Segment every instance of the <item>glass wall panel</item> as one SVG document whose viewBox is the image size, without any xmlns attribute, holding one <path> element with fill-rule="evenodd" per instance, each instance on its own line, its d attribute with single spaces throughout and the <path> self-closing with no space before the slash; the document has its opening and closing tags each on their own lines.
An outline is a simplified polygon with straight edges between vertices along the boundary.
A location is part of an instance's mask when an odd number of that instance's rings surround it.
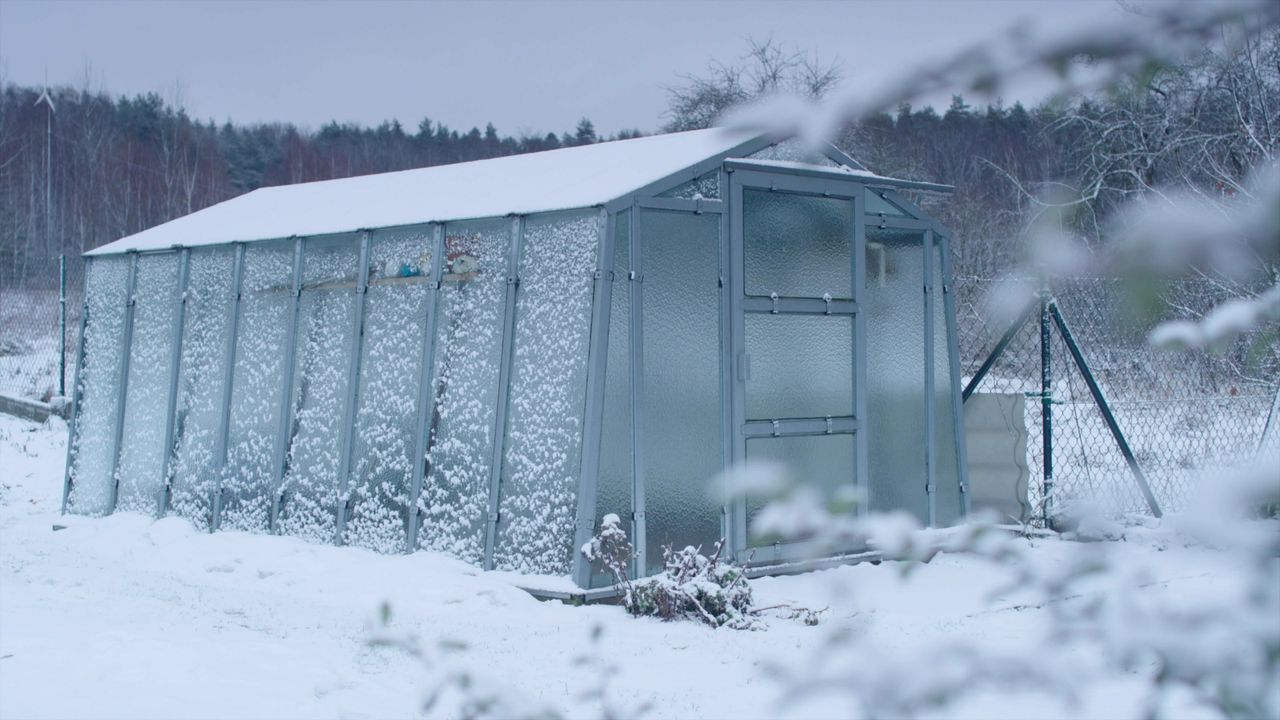
<svg viewBox="0 0 1280 720">
<path fill-rule="evenodd" d="M 765 148 L 749 155 L 750 159 L 796 162 L 833 167 L 839 167 L 839 164 L 822 154 L 814 151 L 807 147 L 803 141 L 793 138 Z"/>
<path fill-rule="evenodd" d="M 744 255 L 745 290 L 748 295 L 826 298 L 852 298 L 852 203 L 846 200 L 751 189 L 743 191 Z"/>
<path fill-rule="evenodd" d="M 615 514 L 619 516 L 632 541 L 633 485 L 632 418 L 630 358 L 630 284 L 628 277 L 630 266 L 630 210 L 615 216 L 615 228 L 613 270 L 603 421 L 601 436 L 601 455 L 597 489 L 596 528 L 605 514 Z M 592 587 L 610 585 L 614 578 L 598 563 L 593 569 Z"/>
<path fill-rule="evenodd" d="M 163 478 L 171 374 L 177 314 L 180 310 L 178 292 L 179 254 L 172 253 L 140 256 L 137 273 L 134 316 L 122 442 L 117 473 L 118 492 L 117 510 L 151 513 L 157 512 Z"/>
<path fill-rule="evenodd" d="M 533 573 L 565 575 L 571 568 L 584 405 L 591 304 L 599 231 L 598 214 L 533 216 L 526 222 L 520 271 L 504 459 L 501 476 L 499 533 L 494 556 L 495 567 Z"/>
<path fill-rule="evenodd" d="M 511 239 L 510 221 L 448 224 L 445 233 L 445 255 L 438 301 L 433 380 L 427 429 L 427 474 L 419 501 L 421 527 L 418 536 L 421 548 L 444 552 L 478 565 L 483 560 L 502 348 L 506 281 Z"/>
<path fill-rule="evenodd" d="M 720 199 L 719 180 L 719 171 L 717 170 L 705 174 L 661 193 L 660 197 L 691 199 Z"/>
<path fill-rule="evenodd" d="M 268 530 L 274 477 L 273 460 L 279 426 L 286 360 L 286 336 L 290 322 L 294 248 L 292 243 L 267 244 L 255 243 L 247 247 L 243 261 L 242 280 L 228 436 L 228 452 L 222 480 L 221 526 L 231 529 L 263 531 Z"/>
<path fill-rule="evenodd" d="M 303 250 L 303 288 L 300 296 L 293 378 L 291 420 L 280 499 L 278 531 L 327 542 L 334 538 L 342 453 L 342 426 L 347 413 L 348 384 L 355 329 L 355 290 L 361 238 L 350 235 L 333 238 L 307 240 Z"/>
<path fill-rule="evenodd" d="M 211 519 L 211 504 L 221 458 L 216 456 L 223 404 L 231 305 L 233 301 L 235 250 L 225 247 L 192 250 L 189 261 L 187 296 L 174 427 L 173 457 L 170 464 L 171 512 L 187 519 L 202 530 L 207 529 Z"/>
<path fill-rule="evenodd" d="M 792 480 L 806 487 L 818 490 L 826 502 L 840 501 L 847 502 L 849 498 L 839 497 L 839 490 L 854 488 L 855 435 L 850 434 L 748 438 L 746 444 L 747 461 L 768 461 L 784 466 Z M 769 499 L 747 497 L 747 525 L 749 546 L 757 546 L 771 538 L 759 537 L 753 526 L 754 519 Z"/>
<path fill-rule="evenodd" d="M 69 459 L 69 476 L 72 483 L 67 505 L 71 511 L 82 514 L 102 514 L 109 511 L 114 465 L 114 446 L 117 424 L 117 394 L 120 388 L 119 374 L 124 344 L 124 330 L 130 258 L 126 256 L 104 256 L 90 260 L 86 269 L 85 292 L 86 315 L 83 342 L 83 355 L 78 373 L 76 418 Z"/>
<path fill-rule="evenodd" d="M 747 314 L 745 318 L 745 346 L 749 361 L 749 374 L 746 381 L 746 414 L 749 419 L 772 419 L 793 417 L 853 416 L 853 317 L 847 316 Z"/>
<path fill-rule="evenodd" d="M 418 388 L 421 381 L 423 337 L 428 310 L 428 282 L 433 242 L 433 228 L 425 226 L 374 232 L 371 241 L 357 405 L 355 418 L 350 487 L 351 507 L 344 533 L 344 543 L 390 553 L 404 550 L 414 459 Z"/>
<path fill-rule="evenodd" d="M 862 310 L 866 313 L 867 357 L 867 393 L 868 471 L 873 510 L 908 510 L 923 521 L 927 520 L 924 415 L 924 315 L 923 234 L 917 231 L 886 230 L 868 227 L 866 297 Z"/>
<path fill-rule="evenodd" d="M 941 248 L 935 245 L 933 263 L 933 286 L 935 290 L 932 325 L 933 334 L 935 387 L 934 398 L 934 439 L 936 451 L 936 524 L 943 526 L 952 524 L 960 517 L 961 505 L 959 490 L 959 461 L 956 444 L 949 348 L 946 326 L 946 309 L 944 301 Z"/>
<path fill-rule="evenodd" d="M 644 460 L 646 491 L 647 566 L 651 573 L 661 568 L 663 546 L 701 546 L 707 552 L 721 536 L 722 498 L 709 483 L 722 471 L 719 318 L 719 215 L 642 211 L 637 241 L 642 243 L 643 277 Z"/>
</svg>

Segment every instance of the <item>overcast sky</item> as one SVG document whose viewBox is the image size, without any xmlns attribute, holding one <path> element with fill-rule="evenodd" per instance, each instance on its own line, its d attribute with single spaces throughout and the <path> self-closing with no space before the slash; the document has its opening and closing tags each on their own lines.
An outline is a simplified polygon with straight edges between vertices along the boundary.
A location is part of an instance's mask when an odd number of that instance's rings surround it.
<svg viewBox="0 0 1280 720">
<path fill-rule="evenodd" d="M 18 84 L 85 84 L 115 93 L 158 92 L 170 99 L 179 90 L 183 104 L 195 117 L 238 121 L 289 121 L 314 128 L 330 120 L 372 123 L 395 117 L 412 130 L 424 115 L 462 131 L 492 121 L 503 134 L 570 130 L 585 114 L 603 134 L 630 127 L 652 132 L 662 124 L 668 85 L 679 83 L 682 74 L 701 70 L 712 57 L 731 61 L 743 54 L 746 37 L 767 38 L 841 62 L 847 84 L 962 48 L 1023 20 L 1058 28 L 1090 23 L 1112 13 L 1120 22 L 1124 13 L 1114 0 L 927 0 L 839 2 L 253 2 L 75 2 L 0 0 L 0 78 Z M 1022 100 L 1039 99 L 1030 87 Z"/>
</svg>

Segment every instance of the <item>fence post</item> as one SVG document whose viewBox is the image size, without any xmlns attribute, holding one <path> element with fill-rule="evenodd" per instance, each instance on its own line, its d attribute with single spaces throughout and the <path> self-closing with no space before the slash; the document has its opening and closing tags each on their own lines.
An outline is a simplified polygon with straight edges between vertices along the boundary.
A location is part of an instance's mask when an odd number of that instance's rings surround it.
<svg viewBox="0 0 1280 720">
<path fill-rule="evenodd" d="M 59 290 L 59 376 L 58 393 L 60 398 L 66 398 L 66 392 L 65 382 L 66 374 L 66 254 L 59 254 L 60 285 Z"/>
<path fill-rule="evenodd" d="M 1106 425 L 1122 454 L 1136 481 L 1153 516 L 1162 518 L 1162 512 L 1138 463 L 1104 395 L 1063 317 L 1056 303 L 1050 303 L 1050 309 L 1054 321 L 1095 402 L 1102 414 Z"/>
<path fill-rule="evenodd" d="M 1042 506 L 1042 515 L 1046 528 L 1051 526 L 1051 503 L 1054 481 L 1052 421 L 1052 366 L 1050 324 L 1050 292 L 1047 284 L 1043 284 L 1039 293 L 1040 313 L 1041 389 L 1043 471 Z"/>
</svg>

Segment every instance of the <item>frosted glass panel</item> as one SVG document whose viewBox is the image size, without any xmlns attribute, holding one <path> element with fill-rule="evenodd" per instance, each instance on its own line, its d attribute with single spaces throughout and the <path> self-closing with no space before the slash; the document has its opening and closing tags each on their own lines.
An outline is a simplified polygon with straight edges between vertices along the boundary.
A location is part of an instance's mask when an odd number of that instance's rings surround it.
<svg viewBox="0 0 1280 720">
<path fill-rule="evenodd" d="M 421 547 L 451 554 L 476 565 L 483 561 L 502 346 L 505 289 L 510 248 L 510 222 L 448 224 L 445 235 L 445 262 L 438 302 L 433 381 L 428 420 L 427 476 L 419 499 L 421 525 L 418 537 Z"/>
<path fill-rule="evenodd" d="M 234 276 L 234 251 L 226 247 L 209 250 L 192 250 L 189 262 L 187 296 L 174 427 L 173 457 L 170 464 L 171 501 L 169 511 L 189 520 L 201 530 L 207 529 L 211 519 L 211 504 L 221 460 L 216 453 L 223 407 L 227 351 Z"/>
<path fill-rule="evenodd" d="M 934 247 L 933 284 L 935 292 L 933 319 L 935 388 L 934 399 L 934 432 L 936 452 L 936 523 L 940 526 L 953 524 L 961 515 L 961 503 L 959 491 L 959 462 L 956 445 L 950 358 L 946 327 L 946 313 L 944 299 L 940 247 Z"/>
<path fill-rule="evenodd" d="M 222 480 L 221 526 L 231 529 L 265 531 L 268 527 L 275 470 L 272 466 L 278 431 L 286 358 L 286 335 L 289 327 L 292 291 L 293 244 L 265 245 L 252 243 L 245 252 L 228 435 L 228 452 Z"/>
<path fill-rule="evenodd" d="M 716 199 L 720 198 L 719 183 L 719 171 L 714 171 L 705 174 L 661 193 L 661 197 L 692 199 L 700 198 L 711 199 Z"/>
<path fill-rule="evenodd" d="M 390 553 L 404 550 L 414 458 L 418 387 L 421 380 L 423 339 L 427 312 L 427 276 L 433 234 L 429 226 L 402 230 L 375 231 L 371 239 L 366 300 L 350 486 L 351 505 L 343 537 L 344 543 Z"/>
<path fill-rule="evenodd" d="M 303 288 L 300 298 L 294 362 L 291 419 L 283 481 L 279 494 L 278 532 L 323 541 L 334 539 L 342 454 L 342 425 L 347 414 L 348 385 L 355 321 L 355 285 L 359 252 L 359 237 L 347 237 L 305 242 L 303 260 Z"/>
<path fill-rule="evenodd" d="M 719 329 L 719 215 L 644 211 L 637 236 L 643 251 L 643 286 L 644 390 L 643 401 L 647 536 L 646 563 L 651 572 L 661 567 L 663 545 L 702 545 L 705 552 L 721 537 L 721 500 L 708 484 L 722 470 Z"/>
<path fill-rule="evenodd" d="M 597 214 L 582 215 L 532 216 L 526 223 L 517 301 L 512 373 L 501 488 L 499 532 L 494 555 L 496 567 L 533 573 L 566 574 L 571 567 L 585 392 L 586 366 L 594 272 L 600 224 Z"/>
<path fill-rule="evenodd" d="M 910 231 L 881 230 L 867 227 L 868 256 L 879 256 L 870 265 L 866 286 L 867 392 L 868 471 L 873 510 L 903 509 L 913 513 L 924 522 L 927 518 L 924 419 L 924 287 L 922 233 Z"/>
<path fill-rule="evenodd" d="M 78 374 L 76 417 L 69 459 L 69 475 L 72 484 L 68 500 L 68 509 L 81 514 L 102 514 L 109 511 L 114 465 L 114 442 L 116 437 L 120 363 L 124 351 L 124 330 L 130 257 L 114 256 L 91 259 L 86 269 L 85 292 L 86 313 L 83 342 L 83 356 Z"/>
<path fill-rule="evenodd" d="M 630 267 L 629 211 L 618 215 L 615 222 L 613 273 L 603 421 L 601 433 L 601 455 L 597 489 L 596 524 L 597 529 L 603 516 L 610 513 L 617 514 L 633 540 L 635 534 L 631 531 L 633 470 L 632 437 L 632 406 L 630 392 L 630 345 L 629 319 L 631 308 L 628 275 Z M 593 567 L 592 587 L 609 585 L 613 578 L 600 566 Z"/>
<path fill-rule="evenodd" d="M 853 317 L 842 316 L 747 314 L 745 318 L 745 344 L 750 370 L 746 383 L 746 410 L 748 419 L 771 419 L 797 417 L 853 416 Z"/>
<path fill-rule="evenodd" d="M 805 146 L 803 141 L 796 139 L 790 139 L 765 148 L 749 155 L 750 159 L 794 162 L 833 167 L 839 167 L 839 164 L 824 155 Z"/>
<path fill-rule="evenodd" d="M 851 434 L 756 438 L 747 438 L 746 453 L 748 461 L 766 461 L 781 464 L 786 468 L 790 478 L 796 482 L 818 490 L 826 502 L 849 499 L 836 496 L 840 490 L 854 487 L 854 472 L 855 436 Z M 747 512 L 748 546 L 757 546 L 761 540 L 753 528 L 753 521 L 759 510 L 772 499 L 747 497 Z"/>
<path fill-rule="evenodd" d="M 169 402 L 169 391 L 177 313 L 180 309 L 178 294 L 178 253 L 140 256 L 137 271 L 134 318 L 121 451 L 117 474 L 118 488 L 117 509 L 152 514 L 158 511 L 163 478 Z"/>
<path fill-rule="evenodd" d="M 852 298 L 851 244 L 852 240 L 852 202 L 845 200 L 749 189 L 743 191 L 743 219 L 745 290 L 748 295 L 771 296 Z"/>
</svg>

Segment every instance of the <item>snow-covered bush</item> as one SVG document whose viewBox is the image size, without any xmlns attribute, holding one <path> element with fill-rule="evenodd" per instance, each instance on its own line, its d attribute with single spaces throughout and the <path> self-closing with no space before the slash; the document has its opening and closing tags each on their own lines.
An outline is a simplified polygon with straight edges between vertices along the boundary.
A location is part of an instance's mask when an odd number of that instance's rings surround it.
<svg viewBox="0 0 1280 720">
<path fill-rule="evenodd" d="M 632 615 L 658 617 L 664 620 L 693 620 L 715 627 L 725 626 L 737 629 L 759 629 L 751 588 L 743 570 L 720 557 L 723 544 L 722 540 L 716 543 L 710 556 L 701 554 L 701 549 L 689 546 L 677 551 L 668 546 L 664 548 L 664 568 L 662 573 L 635 583 L 624 606 Z"/>
<path fill-rule="evenodd" d="M 634 556 L 634 549 L 628 538 L 618 515 L 610 513 L 603 517 L 598 532 L 581 550 L 585 558 L 593 563 L 599 563 L 614 577 L 615 586 L 624 591 L 624 602 L 630 602 L 632 586 L 629 576 L 628 569 Z"/>
</svg>

